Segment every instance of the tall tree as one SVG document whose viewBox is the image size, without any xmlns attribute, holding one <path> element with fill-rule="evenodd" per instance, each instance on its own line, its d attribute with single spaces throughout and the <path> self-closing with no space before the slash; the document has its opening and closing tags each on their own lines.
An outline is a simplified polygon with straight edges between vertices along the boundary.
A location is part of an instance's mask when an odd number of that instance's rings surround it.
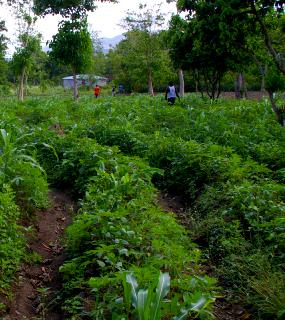
<svg viewBox="0 0 285 320">
<path fill-rule="evenodd" d="M 93 50 L 93 61 L 94 59 L 92 71 L 94 75 L 97 75 L 106 76 L 108 72 L 107 73 L 108 65 L 108 60 L 106 54 L 104 53 L 102 41 L 99 36 L 98 32 L 94 31 L 90 32 L 92 42 Z"/>
<path fill-rule="evenodd" d="M 148 38 L 144 32 L 138 31 L 130 31 L 125 34 L 125 39 L 122 41 L 113 49 L 108 54 L 109 64 L 111 68 L 110 72 L 113 76 L 115 83 L 123 83 L 128 91 L 144 92 L 147 90 L 152 94 L 154 88 L 160 89 L 164 89 L 167 82 L 175 77 L 175 75 L 171 67 L 172 65 L 168 53 L 162 44 L 162 39 L 159 34 L 156 35 L 157 39 L 155 43 L 157 49 L 152 53 L 151 76 L 154 86 L 151 85 L 151 91 L 148 83 L 149 77 L 147 66 L 146 56 L 144 46 L 147 46 L 146 42 Z"/>
<path fill-rule="evenodd" d="M 19 44 L 12 58 L 12 68 L 15 74 L 19 78 L 18 95 L 19 99 L 22 100 L 24 99 L 24 86 L 27 81 L 28 76 L 29 72 L 33 65 L 36 56 L 41 52 L 41 48 L 40 43 L 41 35 L 36 33 L 33 27 L 36 20 L 37 19 L 32 17 L 25 12 L 19 13 L 19 19 L 22 19 L 22 25 L 23 29 L 19 33 L 18 40 Z"/>
<path fill-rule="evenodd" d="M 4 21 L 0 21 L 0 83 L 1 83 L 5 82 L 6 78 L 7 68 L 7 63 L 5 60 L 5 55 L 7 47 L 7 40 L 8 40 L 4 33 L 7 30 L 5 26 L 5 22 Z"/>
<path fill-rule="evenodd" d="M 210 98 L 214 99 L 218 97 L 220 93 L 220 86 L 222 78 L 227 71 L 236 69 L 245 61 L 245 54 L 244 49 L 246 44 L 244 27 L 239 22 L 232 17 L 230 12 L 225 15 L 221 16 L 222 8 L 212 1 L 201 1 L 195 8 L 195 12 L 192 12 L 184 19 L 177 15 L 172 17 L 169 32 L 169 46 L 171 47 L 170 54 L 177 67 L 184 68 L 185 70 L 190 69 L 197 77 L 197 82 L 202 83 L 206 91 Z M 231 20 L 231 24 L 225 28 L 225 20 Z"/>
<path fill-rule="evenodd" d="M 252 37 L 257 38 L 262 37 L 265 45 L 277 69 L 285 76 L 285 71 L 284 46 L 280 46 L 280 39 L 285 31 L 284 15 L 285 5 L 285 1 L 267 0 L 252 0 L 248 1 L 240 0 L 216 0 L 212 1 L 192 0 L 178 0 L 177 5 L 179 9 L 186 12 L 189 20 L 196 16 L 210 26 L 211 19 L 216 16 L 217 11 L 219 15 L 219 22 L 217 25 L 220 30 L 225 42 L 229 48 L 234 48 L 234 50 L 240 50 L 238 45 L 241 41 L 231 41 L 236 30 L 239 34 L 242 40 Z M 279 34 L 276 39 L 276 33 L 272 32 L 272 26 L 278 22 L 278 26 Z M 275 108 L 273 99 L 271 99 L 273 109 L 277 116 L 278 120 L 280 119 L 280 112 Z M 207 12 L 207 7 L 211 7 L 211 11 L 210 9 L 205 17 L 205 12 Z M 271 77 L 276 78 L 276 70 Z M 254 51 L 249 44 L 249 51 Z M 270 85 L 271 90 L 275 86 Z M 255 54 L 253 55 L 257 61 Z M 274 71 L 274 68 L 269 69 Z M 270 93 L 273 98 L 272 92 Z"/>
<path fill-rule="evenodd" d="M 127 16 L 124 20 L 124 26 L 132 33 L 129 33 L 129 38 L 131 41 L 134 57 L 137 56 L 136 60 L 140 59 L 141 70 L 147 75 L 148 90 L 149 94 L 154 95 L 153 86 L 153 73 L 158 68 L 158 64 L 161 62 L 161 58 L 163 54 L 162 50 L 162 46 L 160 42 L 159 32 L 164 24 L 165 20 L 164 16 L 160 12 L 160 5 L 152 8 L 148 8 L 144 5 L 140 4 L 138 12 L 127 11 Z"/>
<path fill-rule="evenodd" d="M 74 88 L 73 92 L 74 96 L 74 100 L 78 98 L 78 92 L 76 75 L 79 73 L 89 71 L 92 65 L 92 56 L 93 52 L 92 43 L 89 32 L 88 32 L 86 19 L 81 20 L 63 21 L 60 24 L 58 32 L 53 38 L 49 46 L 52 50 L 51 49 L 50 56 L 56 61 L 62 65 L 71 67 L 73 76 Z"/>
<path fill-rule="evenodd" d="M 86 17 L 88 11 L 93 11 L 96 7 L 95 2 L 100 0 L 62 0 L 61 1 L 45 0 L 34 0 L 34 12 L 38 15 L 55 14 L 59 14 L 64 18 L 68 18 L 70 21 L 64 20 L 59 23 L 59 29 L 58 34 L 54 36 L 50 44 L 52 49 L 51 56 L 62 65 L 71 67 L 72 69 L 74 86 L 74 98 L 78 98 L 78 91 L 77 86 L 76 73 L 86 71 L 90 68 L 92 61 L 92 44 L 89 33 L 87 29 Z M 99 2 L 116 2 L 116 0 L 101 0 Z"/>
<path fill-rule="evenodd" d="M 232 24 L 232 18 L 237 21 L 238 21 L 240 26 L 247 26 L 247 33 L 260 32 L 264 40 L 265 44 L 277 67 L 285 75 L 285 64 L 283 56 L 278 50 L 278 49 L 274 44 L 273 40 L 270 34 L 270 26 L 267 22 L 267 16 L 273 14 L 283 16 L 285 8 L 285 0 L 251 0 L 247 1 L 241 0 L 217 0 L 213 1 L 193 0 L 178 0 L 177 5 L 180 10 L 188 12 L 189 17 L 190 16 L 196 13 L 202 5 L 211 3 L 215 7 L 221 7 L 220 17 L 228 17 L 228 19 L 223 19 L 223 24 L 226 29 Z M 172 0 L 167 0 L 168 2 L 172 2 Z"/>
<path fill-rule="evenodd" d="M 100 1 L 101 2 L 117 2 L 117 0 L 63 0 L 59 1 L 49 0 L 34 0 L 34 10 L 37 15 L 55 14 L 59 14 L 65 17 L 72 17 L 77 19 L 85 15 L 89 11 L 93 11 L 96 7 L 96 2 Z"/>
</svg>

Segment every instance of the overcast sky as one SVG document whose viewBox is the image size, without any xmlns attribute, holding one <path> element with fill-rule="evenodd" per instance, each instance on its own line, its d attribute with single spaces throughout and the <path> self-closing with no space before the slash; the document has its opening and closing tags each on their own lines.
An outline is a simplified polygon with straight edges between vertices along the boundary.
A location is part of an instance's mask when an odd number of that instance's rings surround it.
<svg viewBox="0 0 285 320">
<path fill-rule="evenodd" d="M 156 4 L 162 3 L 162 11 L 169 17 L 176 12 L 176 8 L 175 3 L 168 4 L 165 0 L 119 0 L 117 4 L 109 3 L 102 3 L 98 1 L 98 6 L 97 10 L 89 14 L 88 19 L 91 29 L 98 32 L 100 37 L 105 37 L 110 38 L 121 34 L 125 31 L 118 25 L 126 15 L 126 10 L 137 11 L 140 3 L 147 4 L 148 8 Z M 57 32 L 57 25 L 60 18 L 55 16 L 47 16 L 38 20 L 37 25 L 37 30 L 43 35 L 43 43 L 51 39 L 53 35 Z M 1 7 L 0 14 L 0 19 L 4 19 L 6 21 L 6 25 L 9 31 L 9 39 L 14 37 L 16 29 L 11 13 L 9 13 L 8 9 Z M 11 52 L 14 43 L 11 43 L 9 51 Z"/>
</svg>

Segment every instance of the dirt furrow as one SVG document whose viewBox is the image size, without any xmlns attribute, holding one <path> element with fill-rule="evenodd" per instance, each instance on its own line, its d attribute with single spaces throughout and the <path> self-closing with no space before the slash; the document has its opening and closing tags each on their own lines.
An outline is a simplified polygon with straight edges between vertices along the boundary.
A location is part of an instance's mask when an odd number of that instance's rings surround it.
<svg viewBox="0 0 285 320">
<path fill-rule="evenodd" d="M 60 281 L 59 268 L 65 260 L 65 253 L 62 244 L 62 239 L 65 228 L 71 223 L 71 218 L 74 211 L 74 204 L 70 197 L 65 193 L 57 191 L 51 191 L 49 195 L 51 206 L 48 210 L 35 212 L 35 221 L 32 225 L 35 231 L 28 241 L 28 248 L 31 252 L 35 252 L 41 257 L 39 263 L 35 264 L 24 264 L 19 273 L 19 280 L 13 287 L 13 298 L 9 305 L 8 314 L 1 319 L 5 320 L 22 320 L 26 319 L 33 320 L 33 319 L 54 320 L 62 319 L 62 315 L 54 307 L 53 300 L 60 287 Z M 47 306 L 53 306 L 52 310 L 48 309 Z"/>
</svg>

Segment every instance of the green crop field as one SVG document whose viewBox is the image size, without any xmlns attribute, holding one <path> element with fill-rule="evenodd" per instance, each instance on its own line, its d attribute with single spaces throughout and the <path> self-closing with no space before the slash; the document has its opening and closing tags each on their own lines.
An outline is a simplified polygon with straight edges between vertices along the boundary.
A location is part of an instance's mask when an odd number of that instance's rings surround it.
<svg viewBox="0 0 285 320">
<path fill-rule="evenodd" d="M 277 123 L 268 101 L 226 100 L 211 102 L 190 94 L 172 106 L 168 106 L 161 96 L 152 97 L 140 95 L 92 98 L 86 95 L 76 102 L 66 97 L 29 98 L 23 103 L 10 98 L 1 101 L 0 134 L 0 235 L 0 293 L 9 295 L 11 283 L 21 263 L 26 260 L 32 260 L 33 255 L 26 250 L 24 235 L 32 231 L 24 228 L 19 221 L 33 215 L 34 210 L 48 207 L 47 193 L 49 188 L 69 190 L 79 207 L 71 225 L 67 228 L 65 237 L 66 259 L 60 269 L 63 285 L 56 298 L 56 304 L 60 305 L 66 319 L 136 319 L 138 314 L 140 319 L 212 319 L 214 312 L 214 300 L 221 297 L 229 302 L 242 304 L 252 319 L 285 319 L 285 202 L 285 130 Z M 178 195 L 184 207 L 183 220 L 174 213 L 164 211 L 159 203 L 160 194 Z"/>
</svg>

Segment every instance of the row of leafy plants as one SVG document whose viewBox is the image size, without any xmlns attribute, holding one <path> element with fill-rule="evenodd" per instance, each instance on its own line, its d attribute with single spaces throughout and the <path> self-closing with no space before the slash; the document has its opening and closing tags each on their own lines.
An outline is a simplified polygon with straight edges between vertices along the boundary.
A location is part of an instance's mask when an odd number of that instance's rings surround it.
<svg viewBox="0 0 285 320">
<path fill-rule="evenodd" d="M 89 104 L 83 109 L 92 118 L 81 129 L 81 134 L 96 139 L 100 144 L 116 145 L 126 154 L 143 157 L 153 166 L 164 170 L 163 176 L 155 175 L 154 180 L 160 188 L 183 195 L 185 200 L 192 208 L 189 212 L 189 221 L 193 224 L 192 236 L 203 247 L 223 285 L 236 293 L 236 298 L 241 297 L 249 306 L 256 317 L 270 318 L 274 317 L 282 319 L 284 315 L 285 290 L 284 283 L 284 166 L 284 131 L 276 122 L 267 102 L 224 102 L 220 104 L 213 104 L 195 100 L 183 101 L 182 107 L 170 108 L 158 100 L 150 102 L 149 98 L 134 97 L 132 102 L 120 100 L 119 102 L 105 101 L 99 105 Z"/>
<path fill-rule="evenodd" d="M 160 170 L 152 168 L 139 158 L 124 156 L 116 148 L 102 147 L 93 139 L 87 137 L 84 130 L 89 117 L 78 109 L 76 104 L 63 102 L 61 109 L 49 102 L 43 106 L 38 103 L 44 100 L 35 99 L 16 105 L 13 110 L 3 107 L 16 127 L 25 127 L 25 133 L 21 138 L 19 145 L 25 149 L 25 158 L 33 159 L 37 158 L 45 169 L 50 183 L 54 186 L 71 189 L 75 197 L 81 199 L 81 207 L 72 225 L 68 228 L 66 241 L 68 253 L 68 257 L 61 269 L 64 281 L 63 289 L 53 303 L 63 309 L 65 318 L 116 319 L 160 319 L 165 318 L 182 319 L 192 317 L 212 318 L 211 309 L 217 293 L 216 281 L 210 277 L 202 276 L 200 252 L 190 240 L 185 230 L 176 221 L 174 216 L 161 210 L 157 203 L 157 192 L 151 181 L 153 175 L 163 175 Z M 56 117 L 57 124 L 52 126 L 50 117 Z M 26 186 L 20 185 L 19 190 L 26 191 Z M 76 125 L 73 118 L 77 118 Z"/>
<path fill-rule="evenodd" d="M 8 113 L 2 112 L 3 116 L 0 121 L 1 126 L 0 133 L 0 276 L 0 315 L 6 308 L 5 301 L 5 297 L 11 296 L 10 286 L 15 277 L 16 272 L 24 260 L 28 261 L 32 261 L 33 255 L 26 251 L 26 246 L 25 235 L 33 231 L 28 228 L 24 228 L 20 222 L 28 218 L 33 211 L 37 209 L 48 207 L 48 186 L 46 176 L 43 169 L 29 151 L 29 147 L 22 143 L 26 133 L 25 129 L 21 128 L 20 124 L 16 122 L 10 117 Z"/>
<path fill-rule="evenodd" d="M 138 292 L 141 298 L 148 296 L 144 290 L 138 290 L 134 276 L 119 269 L 122 263 L 124 270 L 133 270 L 138 282 L 155 287 L 153 280 L 159 274 L 148 270 L 152 267 L 146 250 L 153 248 L 142 248 L 147 263 L 140 272 L 134 269 L 134 261 L 139 265 L 136 254 L 129 254 L 142 245 L 127 238 L 128 247 L 122 247 L 120 240 L 113 244 L 114 237 L 120 234 L 116 226 L 126 225 L 125 231 L 135 231 L 134 226 L 143 227 L 150 217 L 146 214 L 151 206 L 151 211 L 159 210 L 148 197 L 144 188 L 153 195 L 150 179 L 161 189 L 180 194 L 191 208 L 187 214 L 192 227 L 190 234 L 201 246 L 208 264 L 213 264 L 213 270 L 236 300 L 239 296 L 251 306 L 253 315 L 264 318 L 282 318 L 284 314 L 284 160 L 284 131 L 276 122 L 267 102 L 226 101 L 211 103 L 192 96 L 182 100 L 176 107 L 169 107 L 160 97 L 152 98 L 139 96 L 101 99 L 95 102 L 85 97 L 78 104 L 65 100 L 31 100 L 15 109 L 15 117 L 20 118 L 25 125 L 32 124 L 35 132 L 24 141 L 37 146 L 37 157 L 45 168 L 51 183 L 60 186 L 72 185 L 74 194 L 83 199 L 80 214 L 68 231 L 68 241 L 71 260 L 61 268 L 66 281 L 63 297 L 67 297 L 66 309 L 70 314 L 103 318 L 108 312 L 128 317 L 128 305 L 121 304 L 123 293 L 118 277 L 126 284 L 134 283 L 135 291 L 124 290 L 127 295 L 133 297 L 133 304 L 138 307 Z M 96 238 L 107 238 L 106 247 L 98 249 Z M 108 293 L 114 291 L 119 305 L 110 302 Z M 116 145 L 126 156 L 122 156 L 117 149 L 102 147 L 96 143 L 112 146 Z M 152 171 L 141 159 L 164 171 Z M 106 310 L 99 296 L 104 296 L 111 310 Z M 85 292 L 88 287 L 97 299 L 90 299 L 90 295 Z M 174 302 L 176 297 L 171 294 L 171 305 L 182 306 Z M 142 173 L 144 184 L 130 183 L 141 179 Z M 98 234 L 98 229 L 107 229 L 106 234 Z M 106 269 L 113 269 L 113 275 L 106 275 Z M 107 207 L 101 212 L 99 207 L 106 202 Z M 90 264 L 89 254 L 96 257 Z M 172 247 L 168 241 L 163 250 Z M 182 237 L 174 249 L 184 242 Z M 90 245 L 91 253 L 84 255 Z M 154 242 L 160 251 L 161 243 Z M 172 309 L 172 316 L 180 311 Z M 175 273 L 170 267 L 172 279 Z M 199 279 L 199 288 L 204 286 Z M 149 233 L 139 229 L 144 235 Z M 127 193 L 126 199 L 121 190 Z M 113 230 L 113 217 L 116 222 Z M 144 197 L 149 200 L 142 203 Z M 209 283 L 206 287 L 209 293 Z"/>
<path fill-rule="evenodd" d="M 51 183 L 59 187 L 72 186 L 72 192 L 81 198 L 81 207 L 72 224 L 67 230 L 67 242 L 68 258 L 60 270 L 63 276 L 64 286 L 55 303 L 62 306 L 66 317 L 98 319 L 160 319 L 164 317 L 178 319 L 192 316 L 211 317 L 211 309 L 216 293 L 215 280 L 203 275 L 200 269 L 200 252 L 189 239 L 186 232 L 176 221 L 173 215 L 162 211 L 157 204 L 157 192 L 151 181 L 153 174 L 161 175 L 162 171 L 149 167 L 142 159 L 120 155 L 117 148 L 104 147 L 87 137 L 80 137 L 80 131 L 69 128 L 62 137 L 55 132 L 46 133 L 53 139 L 54 151 L 49 148 L 38 150 L 38 156 L 42 158 L 45 167 L 53 166 Z M 145 295 L 141 302 L 142 290 Z M 142 289 L 138 289 L 137 280 Z M 38 132 L 39 139 L 43 133 Z"/>
</svg>

